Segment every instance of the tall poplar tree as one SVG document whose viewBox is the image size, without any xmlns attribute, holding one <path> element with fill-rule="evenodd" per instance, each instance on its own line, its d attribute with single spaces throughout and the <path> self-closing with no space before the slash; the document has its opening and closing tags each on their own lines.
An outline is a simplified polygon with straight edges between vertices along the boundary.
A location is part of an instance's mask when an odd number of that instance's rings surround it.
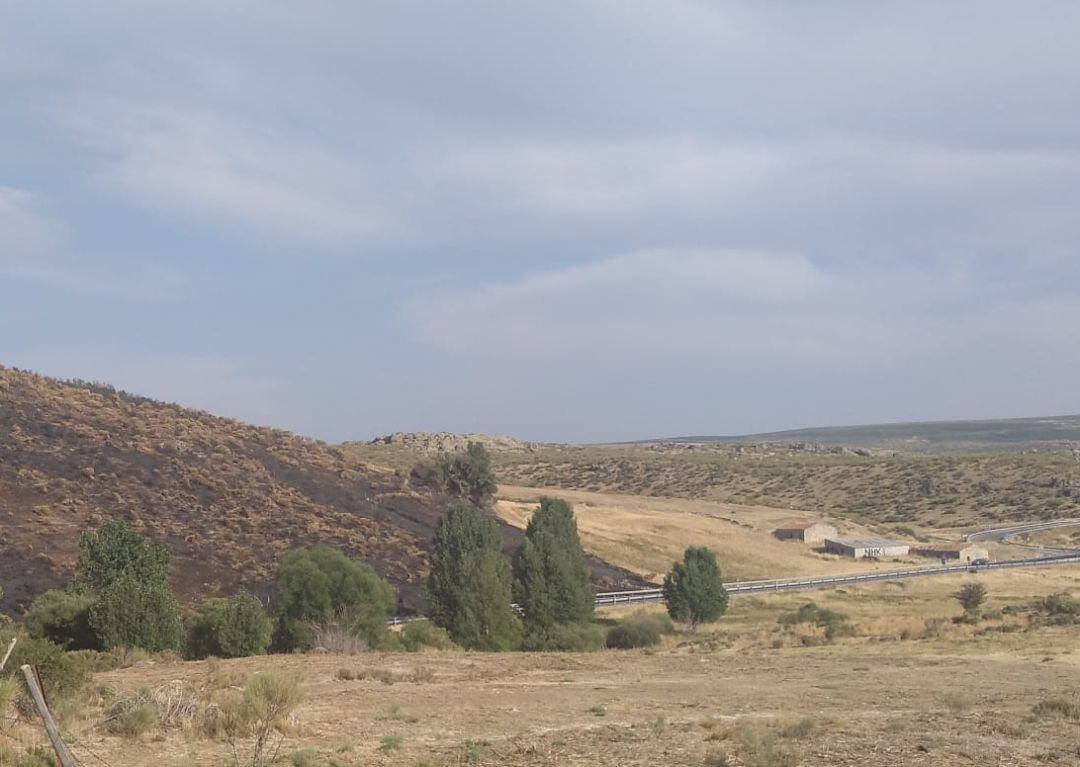
<svg viewBox="0 0 1080 767">
<path fill-rule="evenodd" d="M 453 504 L 437 524 L 427 591 L 432 621 L 446 630 L 457 644 L 468 649 L 499 651 L 513 649 L 520 643 L 521 623 L 511 605 L 510 567 L 502 551 L 502 537 L 498 522 L 467 504 Z"/>
<path fill-rule="evenodd" d="M 594 611 L 594 596 L 573 510 L 567 502 L 561 499 L 543 498 L 539 508 L 533 515 L 526 529 L 525 539 L 514 558 L 515 598 L 522 610 L 526 634 L 533 644 L 542 644 L 542 639 L 554 626 L 585 623 L 592 619 Z"/>
</svg>

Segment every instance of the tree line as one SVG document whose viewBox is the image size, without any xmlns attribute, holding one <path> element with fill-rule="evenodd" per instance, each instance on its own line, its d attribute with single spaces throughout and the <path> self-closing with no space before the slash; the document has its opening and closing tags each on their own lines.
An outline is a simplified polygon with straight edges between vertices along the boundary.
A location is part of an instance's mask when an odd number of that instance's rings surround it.
<svg viewBox="0 0 1080 767">
<path fill-rule="evenodd" d="M 605 645 L 605 629 L 594 620 L 594 594 L 573 510 L 564 500 L 543 497 L 527 525 L 522 543 L 510 557 L 504 555 L 501 526 L 490 513 L 464 501 L 452 503 L 435 528 L 429 574 L 424 585 L 431 623 L 410 623 L 398 634 L 387 627 L 397 603 L 396 591 L 367 564 L 323 545 L 292 550 L 284 555 L 277 571 L 272 609 L 248 592 L 208 600 L 185 612 L 169 588 L 170 552 L 123 521 L 113 520 L 81 535 L 75 577 L 66 587 L 42 593 L 31 605 L 22 623 L 29 637 L 68 650 L 108 651 L 118 648 L 140 648 L 151 652 L 174 651 L 190 658 L 251 656 L 268 652 L 418 649 L 424 646 L 451 647 L 488 651 L 596 649 Z M 691 547 L 663 581 L 669 616 L 692 627 L 719 617 L 726 610 L 727 598 L 714 555 L 708 549 Z M 461 495 L 474 499 L 476 488 L 488 489 L 482 473 L 466 472 L 479 483 L 461 488 Z M 610 646 L 625 646 L 625 635 Z"/>
</svg>

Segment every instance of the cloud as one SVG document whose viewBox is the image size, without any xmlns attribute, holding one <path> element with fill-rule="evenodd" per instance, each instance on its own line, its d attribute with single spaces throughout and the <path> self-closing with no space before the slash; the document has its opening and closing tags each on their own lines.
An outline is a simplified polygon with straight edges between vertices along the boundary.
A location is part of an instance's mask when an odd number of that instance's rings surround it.
<svg viewBox="0 0 1080 767">
<path fill-rule="evenodd" d="M 347 153 L 288 133 L 280 128 L 246 121 L 242 116 L 179 106 L 104 101 L 76 120 L 82 132 L 109 157 L 100 176 L 105 184 L 123 193 L 132 203 L 178 217 L 236 226 L 251 233 L 280 238 L 287 242 L 328 246 L 353 246 L 384 237 L 396 224 L 367 183 L 362 165 Z"/>
<path fill-rule="evenodd" d="M 187 280 L 178 269 L 145 259 L 105 257 L 98 253 L 80 252 L 71 246 L 71 235 L 66 227 L 41 212 L 44 203 L 38 196 L 23 190 L 0 186 L 0 274 L 14 280 L 41 284 L 74 295 L 142 301 L 176 301 L 182 296 Z M 122 269 L 103 268 L 106 262 L 120 262 Z"/>
<path fill-rule="evenodd" d="M 34 255 L 43 252 L 53 245 L 56 238 L 57 226 L 37 210 L 38 200 L 34 195 L 24 190 L 8 187 L 0 186 L 0 260 L 0 264 L 28 263 Z"/>
<path fill-rule="evenodd" d="M 1080 299 L 1073 293 L 1025 298 L 1022 292 L 973 272 L 870 268 L 860 272 L 824 268 L 800 254 L 714 250 L 662 250 L 632 253 L 574 267 L 536 273 L 517 280 L 410 304 L 405 312 L 420 340 L 453 354 L 479 355 L 490 349 L 504 356 L 571 361 L 579 367 L 644 357 L 675 360 L 688 369 L 719 362 L 730 369 L 751 363 L 779 371 L 792 364 L 817 368 L 871 366 L 887 369 L 959 353 L 991 354 L 997 344 L 1007 344 L 1015 354 L 1024 334 L 1030 334 L 1029 347 L 1068 342 L 1078 332 L 1069 320 L 1080 316 Z"/>
</svg>

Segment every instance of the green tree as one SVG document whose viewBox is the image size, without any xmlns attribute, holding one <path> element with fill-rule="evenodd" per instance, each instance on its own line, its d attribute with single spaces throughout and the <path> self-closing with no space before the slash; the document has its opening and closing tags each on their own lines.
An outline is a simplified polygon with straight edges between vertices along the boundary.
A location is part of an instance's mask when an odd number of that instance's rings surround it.
<svg viewBox="0 0 1080 767">
<path fill-rule="evenodd" d="M 124 573 L 105 588 L 100 590 L 90 613 L 90 623 L 104 650 L 119 647 L 137 647 L 153 652 L 165 650 L 181 650 L 183 645 L 183 630 L 178 603 L 163 584 L 140 580 L 132 573 Z"/>
<path fill-rule="evenodd" d="M 68 650 L 101 650 L 100 642 L 90 623 L 90 615 L 97 598 L 88 591 L 75 588 L 49 590 L 38 596 L 31 605 L 24 619 L 24 625 L 31 636 L 50 640 Z"/>
<path fill-rule="evenodd" d="M 593 616 L 595 599 L 572 508 L 563 499 L 543 498 L 526 529 L 524 541 L 515 555 L 513 566 L 515 600 L 522 609 L 527 643 L 541 647 L 554 627 L 589 622 Z"/>
<path fill-rule="evenodd" d="M 687 623 L 694 631 L 699 623 L 715 621 L 727 611 L 728 597 L 714 553 L 706 547 L 691 547 L 686 549 L 682 562 L 676 562 L 664 579 L 663 592 L 669 615 L 675 620 Z"/>
<path fill-rule="evenodd" d="M 186 652 L 189 658 L 198 659 L 213 656 L 224 658 L 244 657 L 264 654 L 270 646 L 273 625 L 260 601 L 250 594 L 240 593 L 228 598 L 207 599 L 195 614 L 188 618 Z"/>
<path fill-rule="evenodd" d="M 100 592 L 126 573 L 144 584 L 166 584 L 169 568 L 169 552 L 162 546 L 142 536 L 125 520 L 109 520 L 96 532 L 88 531 L 81 536 L 79 542 L 79 555 L 76 568 L 77 582 Z"/>
<path fill-rule="evenodd" d="M 442 453 L 432 462 L 426 462 L 417 466 L 414 472 L 422 477 L 431 477 L 442 490 L 456 497 L 469 499 L 475 504 L 483 506 L 490 502 L 497 490 L 497 484 L 490 466 L 490 456 L 481 442 L 470 442 L 464 452 Z"/>
<path fill-rule="evenodd" d="M 340 552 L 324 546 L 292 550 L 282 558 L 277 579 L 279 609 L 279 619 L 275 643 L 282 650 L 309 649 L 313 646 L 315 625 L 331 621 L 345 625 L 352 633 L 365 639 L 371 647 L 382 643 L 387 627 L 387 621 L 396 606 L 396 596 L 393 588 L 365 563 L 353 560 Z"/>
<path fill-rule="evenodd" d="M 436 527 L 427 592 L 433 623 L 446 629 L 455 642 L 464 648 L 496 651 L 511 650 L 520 641 L 520 623 L 511 606 L 510 567 L 502 551 L 502 537 L 498 523 L 466 504 L 453 504 L 439 521 Z"/>
<path fill-rule="evenodd" d="M 985 586 L 980 583 L 967 583 L 954 595 L 963 608 L 966 615 L 970 617 L 976 616 L 980 608 L 985 601 L 987 594 Z"/>
</svg>

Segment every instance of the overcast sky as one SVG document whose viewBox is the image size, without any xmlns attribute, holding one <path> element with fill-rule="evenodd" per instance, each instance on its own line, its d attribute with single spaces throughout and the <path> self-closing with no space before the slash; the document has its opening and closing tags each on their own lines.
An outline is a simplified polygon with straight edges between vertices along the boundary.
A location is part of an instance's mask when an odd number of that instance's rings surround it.
<svg viewBox="0 0 1080 767">
<path fill-rule="evenodd" d="M 113 383 L 123 389 L 336 441 L 400 430 L 484 431 L 544 440 L 591 441 L 887 421 L 1062 414 L 1080 412 L 1080 8 L 1076 2 L 521 2 L 112 2 L 105 4 L 0 0 L 0 364 Z"/>
</svg>

